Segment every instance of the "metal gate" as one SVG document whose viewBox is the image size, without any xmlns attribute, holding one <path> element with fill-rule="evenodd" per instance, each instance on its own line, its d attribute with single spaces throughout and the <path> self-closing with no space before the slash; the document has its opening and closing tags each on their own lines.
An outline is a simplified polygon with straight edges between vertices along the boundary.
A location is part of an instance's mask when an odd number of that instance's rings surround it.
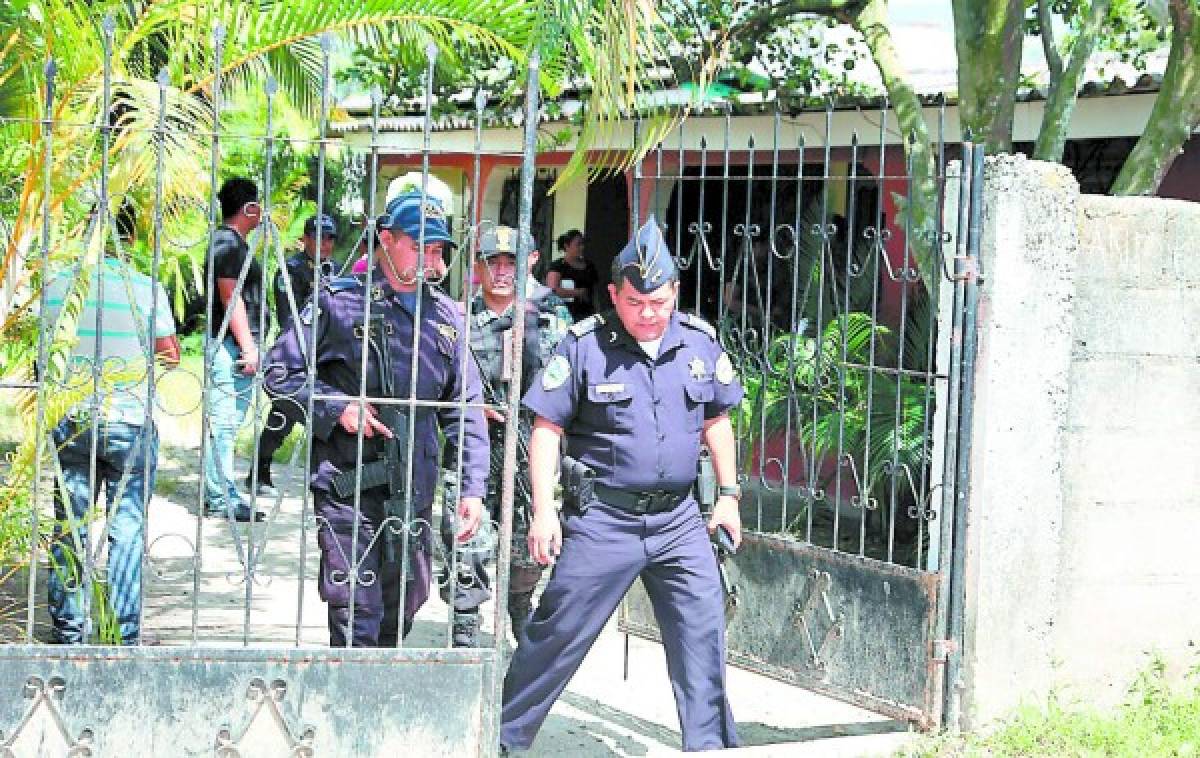
<svg viewBox="0 0 1200 758">
<path fill-rule="evenodd" d="M 432 396 L 420 388 L 431 361 L 450 377 L 469 375 L 470 350 L 454 353 L 455 365 L 419 328 L 401 349 L 408 389 L 370 390 L 366 356 L 354 392 L 316 382 L 321 300 L 307 305 L 288 284 L 267 295 L 308 215 L 336 214 L 343 270 L 310 265 L 312 291 L 320 292 L 365 255 L 362 313 L 353 313 L 358 356 L 392 341 L 389 325 L 372 332 L 389 280 L 374 222 L 387 200 L 378 186 L 379 151 L 336 150 L 327 136 L 333 94 L 327 41 L 318 135 L 288 134 L 274 79 L 263 77 L 240 101 L 253 103 L 252 117 L 224 121 L 233 84 L 223 79 L 223 33 L 213 36 L 210 82 L 187 90 L 164 67 L 156 83 L 115 69 L 116 23 L 103 23 L 104 71 L 99 79 L 56 87 L 56 62 L 46 63 L 43 112 L 1 122 L 0 128 L 27 135 L 29 148 L 0 180 L 0 236 L 9 265 L 3 291 L 3 314 L 26 329 L 27 345 L 7 345 L 3 401 L 10 454 L 4 467 L 4 643 L 0 648 L 0 754 L 7 755 L 432 755 L 494 755 L 507 624 L 501 599 L 478 648 L 451 647 L 451 610 L 436 603 L 439 590 L 452 593 L 462 559 L 509 543 L 518 435 L 512 403 L 494 408 L 510 419 L 491 455 L 504 474 L 497 520 L 455 551 L 439 538 L 439 491 L 418 491 L 422 467 L 461 474 L 473 462 L 463 453 L 471 416 L 484 426 L 483 403 L 466 389 Z M 308 482 L 316 471 L 306 452 L 339 420 L 319 418 L 323 402 L 406 412 L 393 428 L 403 457 L 388 458 L 362 429 L 344 438 L 356 450 L 348 550 Z M 346 588 L 348 627 L 374 612 L 354 589 L 394 586 L 403 609 L 406 588 L 424 581 L 414 546 L 432 554 L 433 598 L 394 645 L 367 649 L 331 647 L 322 588 Z M 395 276 L 465 297 L 482 219 L 470 192 L 441 204 L 458 246 L 435 265 L 427 258 Z M 250 250 L 235 272 L 216 271 L 214 231 L 226 216 L 217 189 L 238 165 L 259 192 L 235 212 L 261 222 L 246 237 Z M 296 394 L 264 393 L 274 373 L 288 368 L 270 348 L 278 330 L 273 312 L 297 325 L 290 333 L 310 362 Z M 422 169 L 412 182 L 421 197 L 419 253 L 438 199 L 429 165 L 435 49 L 430 48 L 425 75 Z M 518 225 L 529 230 L 538 101 L 536 60 L 527 97 Z M 300 424 L 277 453 L 273 495 L 256 465 L 264 436 L 293 417 Z M 364 464 L 387 461 L 389 501 L 369 532 Z M 313 199 L 307 207 L 283 202 L 295 177 L 294 151 L 313 144 Z M 176 320 L 199 312 L 208 318 L 183 341 L 181 361 L 155 359 L 170 350 L 171 310 Z M 400 574 L 389 586 L 367 556 L 395 550 Z M 493 591 L 504 599 L 510 554 L 498 549 Z M 54 590 L 73 625 L 50 621 L 46 598 Z M 463 335 L 438 322 L 445 344 L 469 344 L 471 318 Z M 262 353 L 257 363 L 241 338 L 253 324 Z M 346 564 L 319 567 L 318 544 Z M 518 306 L 513 340 L 519 352 L 524 310 Z M 479 171 L 482 106 L 475 145 L 475 181 Z M 334 231 L 316 223 L 314 246 Z M 415 299 L 415 322 L 433 300 Z M 375 135 L 383 97 L 374 92 Z M 521 361 L 514 361 L 511 380 L 519 386 Z M 517 263 L 521 271 L 530 251 L 522 244 Z M 343 204 L 329 199 L 343 180 Z M 237 413 L 250 420 L 236 437 Z M 224 496 L 225 510 L 205 515 Z M 237 497 L 219 485 L 237 482 Z M 233 469 L 222 462 L 232 446 Z"/>
<path fill-rule="evenodd" d="M 750 532 L 737 556 L 725 561 L 737 594 L 728 600 L 730 663 L 815 690 L 927 728 L 957 720 L 957 683 L 961 634 L 963 514 L 969 486 L 968 457 L 978 276 L 977 255 L 983 152 L 974 144 L 945 145 L 943 104 L 929 151 L 922 151 L 915 135 L 900 134 L 885 103 L 752 116 L 762 106 L 689 119 L 635 169 L 635 214 L 653 213 L 667 225 L 682 267 L 682 306 L 714 322 L 748 392 L 735 418 L 743 485 L 742 518 Z M 621 608 L 620 628 L 656 640 L 658 632 L 648 598 L 638 582 Z"/>
</svg>

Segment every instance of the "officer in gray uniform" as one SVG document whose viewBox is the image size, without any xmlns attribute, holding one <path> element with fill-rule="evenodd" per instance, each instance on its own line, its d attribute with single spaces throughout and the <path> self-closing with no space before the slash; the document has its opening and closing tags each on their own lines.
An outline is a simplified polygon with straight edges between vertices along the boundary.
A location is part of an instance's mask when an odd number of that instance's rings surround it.
<svg viewBox="0 0 1200 758">
<path fill-rule="evenodd" d="M 529 277 L 517 274 L 517 231 L 509 227 L 497 226 L 483 230 L 474 271 L 480 291 L 470 303 L 470 341 L 472 353 L 480 368 L 485 402 L 495 406 L 506 406 L 514 396 L 511 380 L 514 364 L 511 338 L 517 286 L 528 286 Z M 519 428 L 518 465 L 514 482 L 514 506 L 508 610 L 514 637 L 519 641 L 532 607 L 532 597 L 543 567 L 529 556 L 527 541 L 531 495 L 527 465 L 531 414 L 523 411 Z M 478 645 L 479 606 L 491 597 L 489 574 L 484 566 L 487 556 L 478 551 L 459 553 L 457 582 L 449 582 L 449 565 L 442 579 L 444 590 L 454 592 L 453 644 L 458 648 Z M 564 303 L 548 288 L 540 287 L 529 293 L 526 301 L 525 330 L 522 365 L 523 389 L 527 389 L 570 324 L 563 319 Z M 501 410 L 490 408 L 484 411 L 489 420 L 491 464 L 486 504 L 492 518 L 499 521 L 504 446 L 505 416 Z M 443 491 L 451 511 L 457 498 L 454 476 L 447 474 Z M 538 262 L 538 250 L 529 250 L 529 268 Z M 450 546 L 450 534 L 443 528 L 445 544 Z"/>
<path fill-rule="evenodd" d="M 391 646 L 408 630 L 417 611 L 428 597 L 431 579 L 431 508 L 445 439 L 445 459 L 457 461 L 460 430 L 462 438 L 462 489 L 457 507 L 458 540 L 468 540 L 478 527 L 486 483 L 489 452 L 479 376 L 474 361 L 465 360 L 464 324 L 458 306 L 438 289 L 424 284 L 417 270 L 440 271 L 443 245 L 451 241 L 440 204 L 415 192 L 394 198 L 377 222 L 382 250 L 369 287 L 363 277 L 331 279 L 276 342 L 266 367 L 266 388 L 273 397 L 288 397 L 303 408 L 312 400 L 311 486 L 321 556 L 319 592 L 328 605 L 331 646 Z M 387 401 L 410 398 L 446 404 L 411 407 Z M 308 379 L 308 343 L 315 352 L 316 376 Z M 366 404 L 359 404 L 365 352 Z M 409 424 L 416 424 L 411 449 L 407 445 Z M 413 377 L 414 341 L 418 370 Z M 425 249 L 417 249 L 423 235 Z"/>
<path fill-rule="evenodd" d="M 529 444 L 534 514 L 528 537 L 532 557 L 556 566 L 512 661 L 504 684 L 501 743 L 506 750 L 528 750 L 551 707 L 634 580 L 640 576 L 651 599 L 662 636 L 675 695 L 685 751 L 737 746 L 736 730 L 725 692 L 724 610 L 720 579 L 708 532 L 725 528 L 735 545 L 740 542 L 739 489 L 736 483 L 735 443 L 728 411 L 739 403 L 743 393 L 732 366 L 708 323 L 676 311 L 677 268 L 653 217 L 614 261 L 610 289 L 615 309 L 573 325 L 524 397 L 524 406 L 537 415 Z M 553 501 L 560 443 L 565 440 L 570 468 L 584 467 L 595 478 L 590 492 L 573 491 L 561 525 Z M 702 441 L 709 448 L 718 484 L 718 497 L 707 526 L 698 508 L 695 490 Z"/>
</svg>

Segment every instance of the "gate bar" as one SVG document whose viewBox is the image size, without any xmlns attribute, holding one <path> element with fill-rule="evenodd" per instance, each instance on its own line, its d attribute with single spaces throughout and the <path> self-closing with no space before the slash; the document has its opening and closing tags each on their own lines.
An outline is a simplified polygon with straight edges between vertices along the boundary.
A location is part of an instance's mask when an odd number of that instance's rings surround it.
<svg viewBox="0 0 1200 758">
<path fill-rule="evenodd" d="M 944 562 L 946 556 L 954 553 L 954 526 L 956 461 L 960 412 L 959 400 L 962 375 L 957 369 L 961 356 L 962 309 L 964 282 L 952 278 L 951 283 L 953 288 L 946 398 L 945 443 L 943 452 L 941 521 L 939 530 L 938 563 L 939 578 L 937 599 L 938 613 L 934 639 L 947 639 L 949 623 L 948 616 L 951 578 Z M 963 142 L 960 167 L 955 238 L 955 257 L 966 254 L 968 218 L 965 198 L 969 197 L 973 164 L 974 145 L 970 142 Z M 944 668 L 942 684 L 945 691 L 949 681 Z M 942 717 L 944 727 L 949 725 L 944 707 Z"/>
<path fill-rule="evenodd" d="M 963 317 L 962 350 L 961 410 L 959 415 L 954 518 L 954 534 L 949 575 L 950 583 L 949 638 L 953 643 L 950 647 L 945 674 L 945 723 L 951 730 L 960 731 L 962 718 L 962 693 L 966 685 L 962 680 L 962 649 L 964 638 L 966 588 L 965 583 L 965 548 L 968 526 L 968 508 L 970 491 L 973 409 L 977 339 L 977 318 L 980 276 L 969 269 L 961 276 L 957 266 L 954 274 L 964 280 L 965 300 Z M 965 263 L 978 262 L 982 220 L 982 196 L 984 153 L 980 146 L 971 154 L 970 215 Z"/>
</svg>

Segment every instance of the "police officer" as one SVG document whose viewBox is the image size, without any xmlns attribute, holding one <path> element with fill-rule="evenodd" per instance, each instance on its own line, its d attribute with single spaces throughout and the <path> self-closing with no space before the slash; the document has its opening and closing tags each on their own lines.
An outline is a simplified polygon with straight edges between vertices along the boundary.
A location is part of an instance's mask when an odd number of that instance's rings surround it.
<svg viewBox="0 0 1200 758">
<path fill-rule="evenodd" d="M 517 231 L 507 226 L 497 226 L 486 229 L 480 236 L 480 251 L 473 269 L 481 291 L 469 304 L 471 349 L 482 376 L 485 401 L 492 405 L 505 406 L 514 393 L 511 383 L 513 362 L 511 335 L 518 286 L 528 286 L 529 276 L 517 273 Z M 511 571 L 507 606 L 514 636 L 518 641 L 531 611 L 533 593 L 543 567 L 529 556 L 527 544 L 531 495 L 527 468 L 520 467 L 515 478 Z M 539 287 L 528 292 L 526 304 L 522 389 L 526 389 L 566 330 L 567 322 L 559 315 L 565 311 L 564 302 L 547 287 Z M 457 582 L 443 578 L 443 586 L 454 591 L 453 644 L 459 648 L 478 645 L 479 606 L 492 596 L 483 553 L 475 551 L 459 556 Z M 491 465 L 487 496 L 488 510 L 493 519 L 499 519 L 505 424 L 504 413 L 491 408 L 484 410 L 489 422 Z M 527 458 L 531 417 L 523 412 L 520 427 L 519 458 Z M 453 476 L 447 476 L 443 491 L 451 503 L 457 500 Z M 538 251 L 531 249 L 528 258 L 530 270 L 538 261 Z M 527 247 L 532 248 L 532 240 L 527 238 Z M 442 534 L 449 545 L 449 534 Z"/>
<path fill-rule="evenodd" d="M 321 282 L 333 276 L 332 252 L 338 233 L 337 225 L 331 216 L 321 214 L 309 218 L 304 225 L 300 251 L 286 260 L 284 265 L 276 274 L 274 282 L 274 299 L 277 321 L 282 331 L 287 329 L 298 312 L 303 309 L 311 296 L 319 268 Z M 273 457 L 296 424 L 302 423 L 304 410 L 287 398 L 279 398 L 274 400 L 259 439 L 257 457 L 257 495 L 272 497 L 279 495 L 272 482 L 271 465 Z M 247 473 L 246 491 L 254 491 L 254 473 Z"/>
<path fill-rule="evenodd" d="M 724 610 L 717 565 L 694 492 L 702 440 L 710 449 L 720 493 L 706 530 L 727 529 L 736 545 L 740 540 L 734 437 L 727 412 L 741 401 L 742 389 L 709 324 L 676 311 L 677 270 L 653 217 L 614 261 L 609 289 L 615 309 L 574 324 L 523 399 L 536 418 L 530 445 L 534 516 L 527 540 L 534 560 L 557 564 L 508 670 L 503 693 L 501 744 L 508 750 L 528 749 L 551 707 L 633 581 L 640 576 L 655 608 L 675 693 L 685 751 L 736 746 L 736 730 L 725 692 Z M 595 472 L 594 494 L 559 520 L 552 501 L 560 442 L 565 436 L 567 454 Z"/>
<path fill-rule="evenodd" d="M 331 280 L 277 341 L 269 356 L 267 386 L 272 395 L 289 397 L 303 407 L 313 399 L 311 480 L 321 557 L 319 592 L 328 605 L 331 645 L 390 646 L 410 630 L 413 617 L 428 596 L 431 573 L 431 510 L 441 452 L 439 431 L 446 441 L 446 460 L 457 460 L 457 445 L 462 431 L 462 491 L 458 506 L 458 539 L 470 539 L 479 524 L 488 466 L 487 426 L 479 407 L 462 407 L 459 402 L 482 403 L 479 374 L 472 360 L 464 360 L 463 320 L 455 302 L 425 282 L 421 272 L 440 267 L 442 245 L 451 241 L 440 204 L 415 192 L 393 198 L 378 221 L 381 256 L 370 278 L 348 277 Z M 393 439 L 411 464 L 411 491 L 399 495 L 412 509 L 391 510 L 397 496 L 386 475 L 381 483 L 373 472 L 384 464 Z M 443 407 L 413 406 L 415 429 L 411 450 L 407 449 L 409 420 L 384 423 L 392 408 L 408 413 L 409 405 L 383 404 L 389 397 L 407 399 L 411 393 L 419 400 L 449 403 Z M 316 376 L 307 384 L 306 342 L 315 350 Z M 366 354 L 366 394 L 373 402 L 359 403 L 364 350 Z M 414 332 L 419 370 L 413 378 Z M 403 626 L 397 629 L 403 593 Z M 409 554 L 396 551 L 407 540 Z M 407 586 L 400 587 L 401 575 L 407 575 Z M 314 343 L 312 319 L 318 319 Z M 355 509 L 355 486 L 361 500 Z M 423 227 L 424 248 L 418 249 Z M 408 483 L 405 464 L 401 481 Z M 357 451 L 361 432 L 362 458 Z M 403 523 L 408 512 L 414 521 Z"/>
</svg>

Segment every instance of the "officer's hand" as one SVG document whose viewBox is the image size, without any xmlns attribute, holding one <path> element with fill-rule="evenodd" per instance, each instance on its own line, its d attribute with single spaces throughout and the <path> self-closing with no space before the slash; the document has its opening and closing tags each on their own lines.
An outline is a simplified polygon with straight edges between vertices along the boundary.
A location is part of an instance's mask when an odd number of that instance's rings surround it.
<svg viewBox="0 0 1200 758">
<path fill-rule="evenodd" d="M 389 438 L 394 436 L 391 430 L 379 421 L 375 414 L 374 410 L 370 404 L 363 404 L 360 417 L 360 406 L 358 402 L 352 400 L 344 409 L 339 419 L 340 426 L 346 431 L 356 435 L 362 426 L 364 437 L 370 438 L 377 434 Z"/>
<path fill-rule="evenodd" d="M 732 539 L 735 548 L 740 547 L 741 539 L 741 527 L 739 507 L 739 502 L 736 498 L 729 496 L 722 496 L 717 499 L 707 526 L 710 534 L 714 534 L 719 526 L 724 526 Z"/>
<path fill-rule="evenodd" d="M 484 411 L 485 418 L 489 421 L 500 423 L 504 423 L 506 420 L 506 416 L 501 412 L 485 406 Z"/>
<path fill-rule="evenodd" d="M 464 497 L 459 500 L 458 511 L 458 522 L 459 528 L 456 536 L 458 541 L 465 542 L 471 539 L 475 534 L 480 524 L 482 515 L 482 500 L 477 497 Z"/>
<path fill-rule="evenodd" d="M 541 565 L 548 565 L 552 564 L 561 551 L 562 541 L 561 527 L 556 510 L 551 507 L 544 507 L 536 511 L 529 529 L 527 541 L 531 557 Z"/>
<path fill-rule="evenodd" d="M 237 362 L 240 366 L 243 374 L 249 376 L 255 375 L 260 361 L 260 357 L 257 349 L 252 349 L 248 351 L 243 350 Z"/>
</svg>

